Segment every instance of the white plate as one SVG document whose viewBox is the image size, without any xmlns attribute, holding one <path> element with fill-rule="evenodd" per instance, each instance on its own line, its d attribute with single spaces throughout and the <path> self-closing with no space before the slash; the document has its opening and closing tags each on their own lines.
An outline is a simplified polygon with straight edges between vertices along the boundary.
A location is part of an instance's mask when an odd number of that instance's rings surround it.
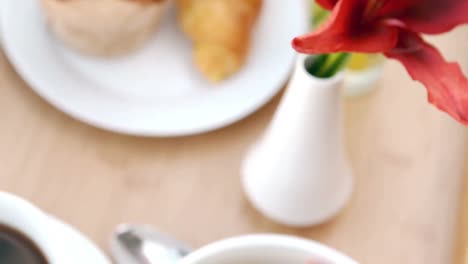
<svg viewBox="0 0 468 264">
<path fill-rule="evenodd" d="M 63 247 L 63 256 L 69 258 L 63 263 L 72 264 L 80 264 L 84 263 L 89 264 L 110 264 L 110 261 L 98 247 L 83 235 L 72 227 L 58 219 L 50 215 L 51 226 L 52 230 L 55 230 L 54 235 L 58 236 L 57 239 Z"/>
<path fill-rule="evenodd" d="M 304 33 L 308 28 L 308 0 L 290 1 L 266 0 L 255 33 L 248 62 L 242 70 L 232 78 L 218 85 L 212 85 L 203 79 L 191 63 L 191 48 L 189 42 L 178 29 L 174 9 L 168 14 L 161 28 L 152 41 L 141 50 L 127 57 L 107 60 L 82 56 L 64 47 L 48 31 L 38 0 L 2 0 L 2 26 L 4 47 L 7 55 L 16 69 L 35 91 L 56 107 L 78 119 L 101 128 L 128 134 L 148 136 L 176 136 L 200 133 L 226 126 L 247 116 L 269 101 L 281 88 L 287 78 L 294 63 L 295 53 L 291 47 L 290 42 L 294 36 Z"/>
</svg>

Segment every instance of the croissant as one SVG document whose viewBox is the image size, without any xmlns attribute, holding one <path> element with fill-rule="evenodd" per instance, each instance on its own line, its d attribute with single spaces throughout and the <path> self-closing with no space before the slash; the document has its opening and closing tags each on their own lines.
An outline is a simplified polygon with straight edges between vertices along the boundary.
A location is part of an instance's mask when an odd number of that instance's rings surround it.
<svg viewBox="0 0 468 264">
<path fill-rule="evenodd" d="M 189 38 L 193 41 L 194 49 L 193 53 L 195 65 L 208 80 L 215 82 L 223 80 L 235 73 L 238 72 L 245 62 L 250 46 L 252 29 L 259 15 L 263 0 L 177 0 L 179 12 L 178 18 L 181 28 Z"/>
</svg>

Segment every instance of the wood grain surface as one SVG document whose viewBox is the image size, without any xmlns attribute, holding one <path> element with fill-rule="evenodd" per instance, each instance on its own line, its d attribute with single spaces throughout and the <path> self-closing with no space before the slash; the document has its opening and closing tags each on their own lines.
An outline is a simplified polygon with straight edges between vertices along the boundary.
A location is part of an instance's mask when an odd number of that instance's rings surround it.
<svg viewBox="0 0 468 264">
<path fill-rule="evenodd" d="M 150 224 L 196 246 L 234 235 L 256 232 L 275 232 L 292 234 L 318 240 L 345 252 L 362 263 L 394 264 L 398 263 L 445 264 L 454 262 L 456 235 L 459 221 L 465 142 L 465 129 L 426 103 L 425 91 L 420 85 L 411 81 L 401 66 L 393 62 L 387 63 L 385 75 L 378 89 L 368 96 L 346 100 L 346 122 L 348 146 L 357 182 L 355 193 L 347 208 L 334 220 L 321 226 L 304 229 L 292 229 L 274 224 L 257 213 L 244 199 L 239 180 L 239 166 L 248 147 L 258 138 L 271 118 L 280 96 L 249 118 L 219 131 L 197 136 L 169 139 L 139 138 L 119 135 L 99 130 L 76 121 L 56 110 L 37 96 L 18 76 L 2 54 L 0 60 L 0 187 L 29 199 L 48 212 L 79 228 L 107 251 L 108 239 L 115 225 L 126 222 Z M 463 43 L 468 43 L 468 28 L 462 28 L 435 40 L 449 58 L 458 60 L 468 69 L 468 51 Z"/>
<path fill-rule="evenodd" d="M 464 187 L 461 206 L 460 209 L 461 213 L 460 214 L 460 218 L 458 229 L 458 238 L 456 250 L 456 263 L 463 264 L 468 264 L 468 176 L 468 166 L 466 166 L 468 163 L 468 157 L 466 157 L 465 160 Z"/>
</svg>

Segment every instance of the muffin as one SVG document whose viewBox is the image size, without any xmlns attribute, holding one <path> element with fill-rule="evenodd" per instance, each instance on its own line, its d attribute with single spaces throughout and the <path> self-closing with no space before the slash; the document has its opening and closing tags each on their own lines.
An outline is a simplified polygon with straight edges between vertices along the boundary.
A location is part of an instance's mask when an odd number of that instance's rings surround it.
<svg viewBox="0 0 468 264">
<path fill-rule="evenodd" d="M 167 5 L 167 0 L 41 0 L 42 6 L 46 15 L 49 27 L 59 40 L 68 46 L 80 52 L 88 55 L 108 57 L 127 54 L 139 48 L 148 41 L 157 29 Z"/>
</svg>

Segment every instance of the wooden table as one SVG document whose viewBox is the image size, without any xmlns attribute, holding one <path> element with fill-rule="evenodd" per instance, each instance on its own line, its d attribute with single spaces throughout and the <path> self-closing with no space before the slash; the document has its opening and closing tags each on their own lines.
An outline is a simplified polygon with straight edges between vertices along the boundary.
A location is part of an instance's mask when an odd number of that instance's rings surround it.
<svg viewBox="0 0 468 264">
<path fill-rule="evenodd" d="M 114 226 L 122 222 L 148 223 L 198 246 L 229 236 L 254 232 L 275 232 L 293 234 L 318 240 L 345 252 L 363 263 L 393 264 L 398 263 L 444 264 L 453 263 L 456 227 L 458 223 L 465 140 L 464 128 L 426 103 L 424 89 L 418 84 L 411 82 L 401 66 L 392 62 L 387 64 L 386 73 L 380 88 L 368 96 L 347 100 L 346 109 L 347 139 L 357 181 L 356 191 L 349 205 L 336 219 L 324 225 L 305 229 L 291 229 L 274 224 L 261 216 L 245 201 L 239 181 L 239 166 L 247 148 L 258 138 L 270 119 L 280 96 L 249 118 L 222 130 L 198 136 L 170 139 L 155 139 L 124 136 L 102 131 L 76 121 L 54 109 L 36 95 L 19 77 L 1 53 L 0 63 L 0 185 L 2 189 L 13 192 L 31 200 L 45 210 L 74 225 L 106 249 L 109 236 Z M 459 60 L 468 70 L 468 51 L 462 43 L 468 43 L 468 29 L 464 28 L 436 39 L 448 57 Z"/>
<path fill-rule="evenodd" d="M 461 215 L 458 228 L 459 230 L 459 234 L 457 243 L 458 245 L 456 249 L 456 263 L 464 264 L 468 264 L 468 181 L 465 177 L 465 181 L 464 187 L 462 204 L 461 211 Z M 468 167 L 466 167 L 466 164 L 468 164 L 468 156 L 465 160 L 465 175 L 466 177 L 468 174 Z"/>
</svg>

